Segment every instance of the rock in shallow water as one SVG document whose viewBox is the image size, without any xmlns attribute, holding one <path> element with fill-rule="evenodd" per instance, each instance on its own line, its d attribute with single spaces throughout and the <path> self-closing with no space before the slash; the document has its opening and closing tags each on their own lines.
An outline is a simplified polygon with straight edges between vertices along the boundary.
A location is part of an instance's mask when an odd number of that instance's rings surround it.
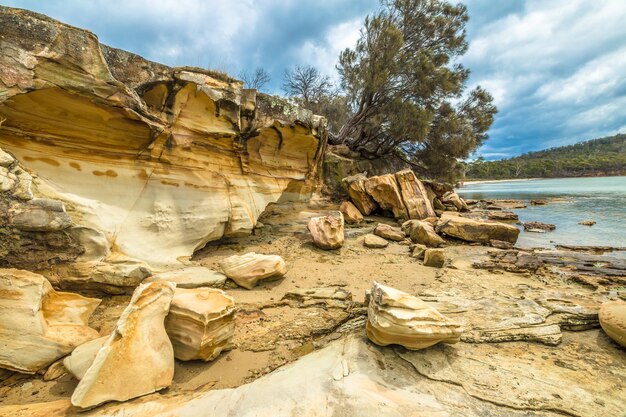
<svg viewBox="0 0 626 417">
<path fill-rule="evenodd" d="M 177 288 L 170 306 L 170 310 L 165 321 L 165 327 L 174 349 L 174 354 L 177 359 L 188 361 L 197 359 L 205 361 L 214 360 L 222 351 L 232 348 L 231 341 L 234 334 L 235 326 L 234 314 L 236 309 L 234 299 L 221 290 L 208 288 L 184 289 Z"/>
<path fill-rule="evenodd" d="M 344 242 L 344 219 L 341 212 L 335 212 L 326 216 L 324 216 L 311 218 L 307 227 L 311 234 L 314 244 L 321 249 L 331 250 L 340 248 Z"/>
<path fill-rule="evenodd" d="M 366 330 L 368 338 L 377 345 L 384 346 L 395 344 L 401 345 L 408 349 L 413 350 L 423 349 L 438 343 L 458 343 L 463 330 L 460 325 L 444 316 L 436 310 L 418 298 L 390 287 L 384 286 L 375 282 L 369 294 L 368 319 L 366 323 Z"/>
<path fill-rule="evenodd" d="M 234 281 L 238 285 L 247 289 L 252 289 L 262 280 L 273 277 L 278 277 L 282 276 L 287 272 L 284 260 L 279 255 L 265 255 L 252 252 L 240 256 L 236 255 L 224 259 L 220 262 L 220 266 L 226 276 Z"/>
<path fill-rule="evenodd" d="M 101 300 L 88 298 L 75 294 L 55 291 L 47 280 L 42 276 L 31 272 L 14 269 L 0 269 L 0 368 L 26 373 L 33 373 L 39 371 L 70 352 L 77 346 L 98 337 L 98 332 L 88 326 L 89 318 Z"/>
<path fill-rule="evenodd" d="M 84 408 L 92 407 L 107 401 L 123 401 L 154 392 L 167 387 L 171 384 L 174 373 L 174 352 L 164 326 L 164 320 L 169 310 L 176 285 L 165 280 L 141 285 L 135 291 L 129 304 L 122 314 L 115 329 L 98 351 L 91 366 L 86 371 L 71 397 L 72 405 Z"/>
</svg>

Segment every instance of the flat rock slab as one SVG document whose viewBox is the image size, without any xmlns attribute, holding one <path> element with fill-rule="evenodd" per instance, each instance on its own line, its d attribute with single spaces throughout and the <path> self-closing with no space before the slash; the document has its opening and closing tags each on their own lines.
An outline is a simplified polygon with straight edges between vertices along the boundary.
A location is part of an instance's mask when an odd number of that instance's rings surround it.
<svg viewBox="0 0 626 417">
<path fill-rule="evenodd" d="M 207 287 L 218 288 L 223 287 L 227 279 L 227 278 L 224 274 L 204 267 L 194 266 L 165 272 L 157 274 L 144 280 L 145 283 L 160 280 L 164 280 L 174 282 L 177 288 L 190 288 Z"/>
<path fill-rule="evenodd" d="M 586 333 L 580 335 L 583 342 L 571 341 L 559 350 L 538 346 L 529 349 L 526 343 L 513 343 L 480 345 L 479 349 L 463 343 L 452 346 L 440 345 L 418 353 L 398 350 L 400 356 L 408 361 L 418 373 L 434 381 L 444 382 L 462 387 L 470 396 L 514 410 L 531 410 L 549 415 L 554 412 L 570 416 L 621 416 L 626 408 L 626 357 L 616 359 L 613 347 L 590 346 L 584 339 L 594 340 L 598 334 Z M 507 415 L 501 410 L 499 415 Z"/>
<path fill-rule="evenodd" d="M 473 346 L 461 343 L 453 346 L 437 346 L 417 352 L 410 352 L 400 348 L 377 348 L 357 335 L 338 341 L 254 382 L 232 389 L 213 390 L 197 393 L 154 395 L 144 399 L 123 404 L 109 404 L 80 414 L 86 417 L 102 417 L 110 415 L 168 417 L 221 417 L 245 415 L 265 416 L 368 417 L 442 417 L 453 416 L 476 417 L 506 417 L 619 416 L 626 407 L 626 359 L 614 362 L 614 349 L 570 341 L 565 350 L 555 352 L 552 348 L 544 347 L 531 351 L 522 343 Z M 51 415 L 70 415 L 69 402 L 63 400 L 50 403 L 0 407 L 0 414 L 15 417 L 47 417 Z"/>
</svg>

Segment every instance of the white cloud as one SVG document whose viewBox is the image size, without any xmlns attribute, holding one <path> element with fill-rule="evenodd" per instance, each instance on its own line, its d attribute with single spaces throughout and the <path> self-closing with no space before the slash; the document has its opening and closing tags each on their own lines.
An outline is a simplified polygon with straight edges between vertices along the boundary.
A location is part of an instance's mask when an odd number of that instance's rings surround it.
<svg viewBox="0 0 626 417">
<path fill-rule="evenodd" d="M 329 76 L 337 81 L 337 73 L 335 69 L 340 52 L 349 47 L 354 47 L 358 39 L 363 22 L 363 18 L 358 18 L 338 24 L 329 28 L 325 34 L 322 42 L 309 40 L 297 49 L 297 54 L 298 62 L 311 65 L 317 68 L 324 74 Z"/>
<path fill-rule="evenodd" d="M 584 103 L 610 93 L 622 85 L 626 84 L 626 47 L 624 47 L 600 57 L 589 62 L 565 79 L 558 79 L 547 83 L 539 87 L 537 91 L 538 96 L 552 102 L 569 102 Z"/>
</svg>

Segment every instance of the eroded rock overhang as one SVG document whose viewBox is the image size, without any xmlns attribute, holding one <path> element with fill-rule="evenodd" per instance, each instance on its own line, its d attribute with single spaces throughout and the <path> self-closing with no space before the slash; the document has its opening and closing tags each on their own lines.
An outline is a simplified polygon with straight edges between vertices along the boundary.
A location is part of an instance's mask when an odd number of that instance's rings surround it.
<svg viewBox="0 0 626 417">
<path fill-rule="evenodd" d="M 74 223 L 104 232 L 112 250 L 156 264 L 168 264 L 187 257 L 210 241 L 249 233 L 268 203 L 307 198 L 316 182 L 326 142 L 325 120 L 280 99 L 244 89 L 242 83 L 223 74 L 196 68 L 172 68 L 146 60 L 136 55 L 100 44 L 95 35 L 32 12 L 0 6 L 0 118 L 6 119 L 0 129 L 0 147 L 12 153 L 28 169 L 36 173 L 34 183 L 41 197 L 62 200 Z"/>
</svg>

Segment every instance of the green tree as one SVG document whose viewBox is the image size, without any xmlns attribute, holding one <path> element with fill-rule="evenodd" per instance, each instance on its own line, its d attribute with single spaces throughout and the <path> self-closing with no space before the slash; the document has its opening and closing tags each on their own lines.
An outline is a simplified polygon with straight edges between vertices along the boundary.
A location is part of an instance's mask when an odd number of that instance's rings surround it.
<svg viewBox="0 0 626 417">
<path fill-rule="evenodd" d="M 356 46 L 341 53 L 338 66 L 343 88 L 350 103 L 352 114 L 331 140 L 337 143 L 344 143 L 368 158 L 395 154 L 431 176 L 451 178 L 460 174 L 462 168 L 457 160 L 466 158 L 487 139 L 486 133 L 492 123 L 496 112 L 490 93 L 478 87 L 462 98 L 469 71 L 454 60 L 466 52 L 465 25 L 468 19 L 466 7 L 461 4 L 453 5 L 443 0 L 383 0 L 381 11 L 367 18 Z"/>
</svg>

